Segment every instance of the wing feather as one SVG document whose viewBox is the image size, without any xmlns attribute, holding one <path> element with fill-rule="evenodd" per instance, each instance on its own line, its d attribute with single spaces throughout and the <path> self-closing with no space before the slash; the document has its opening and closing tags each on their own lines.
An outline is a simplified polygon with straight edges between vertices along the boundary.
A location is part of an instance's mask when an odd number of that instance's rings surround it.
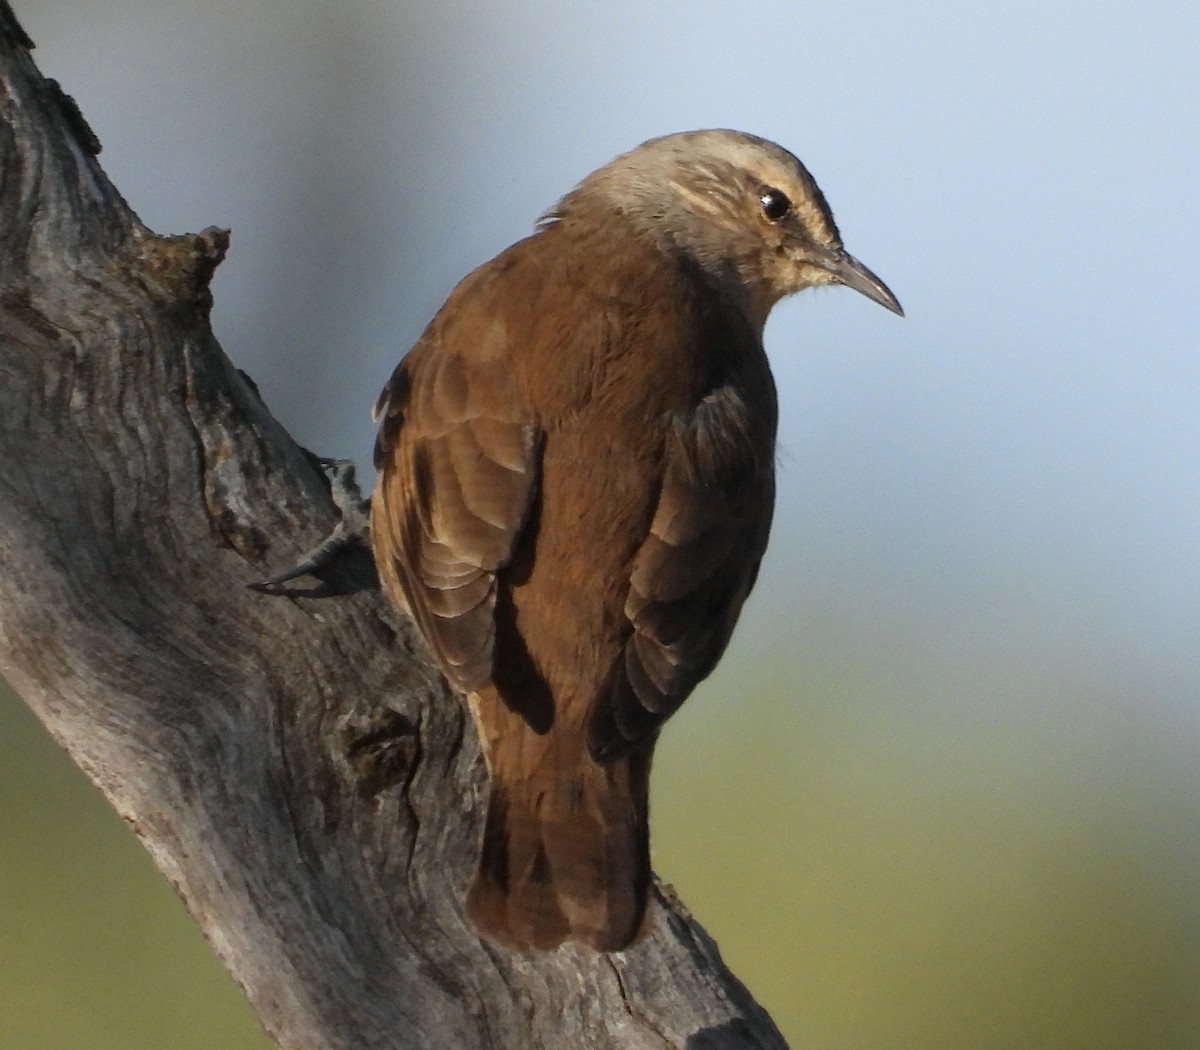
<svg viewBox="0 0 1200 1050">
<path fill-rule="evenodd" d="M 725 649 L 743 603 L 753 585 L 767 540 L 774 499 L 772 421 L 761 429 L 767 440 L 760 440 L 737 392 L 723 387 L 673 427 L 659 498 L 648 533 L 633 562 L 625 613 L 632 630 L 609 689 L 593 710 L 590 744 L 594 755 L 607 761 L 627 753 L 651 738 L 694 688 L 713 669 Z"/>
<path fill-rule="evenodd" d="M 503 326 L 472 326 L 470 310 L 448 331 L 435 321 L 397 369 L 381 395 L 375 411 L 381 422 L 375 461 L 380 473 L 372 508 L 372 532 L 383 583 L 395 599 L 408 607 L 454 683 L 466 691 L 479 687 L 491 674 L 495 631 L 496 575 L 509 563 L 536 496 L 542 434 L 524 415 L 510 374 L 498 364 L 497 339 L 503 337 Z"/>
</svg>

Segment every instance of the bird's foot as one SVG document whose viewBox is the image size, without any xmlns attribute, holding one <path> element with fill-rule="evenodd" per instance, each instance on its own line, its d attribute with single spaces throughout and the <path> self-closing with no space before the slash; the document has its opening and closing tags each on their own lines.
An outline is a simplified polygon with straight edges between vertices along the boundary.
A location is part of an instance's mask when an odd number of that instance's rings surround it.
<svg viewBox="0 0 1200 1050">
<path fill-rule="evenodd" d="M 368 548 L 370 498 L 364 498 L 357 484 L 353 461 L 318 457 L 321 467 L 329 481 L 332 498 L 342 516 L 333 530 L 297 564 L 281 572 L 247 584 L 249 588 L 267 593 L 283 593 L 280 589 L 282 585 L 301 576 L 315 574 L 334 563 L 350 548 Z"/>
</svg>

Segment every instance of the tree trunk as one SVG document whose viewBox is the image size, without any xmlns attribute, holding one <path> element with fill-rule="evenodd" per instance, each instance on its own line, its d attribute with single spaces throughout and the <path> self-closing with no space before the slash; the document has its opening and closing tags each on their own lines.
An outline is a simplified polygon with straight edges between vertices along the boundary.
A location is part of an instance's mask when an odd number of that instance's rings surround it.
<svg viewBox="0 0 1200 1050">
<path fill-rule="evenodd" d="M 781 1035 L 720 960 L 715 945 L 664 887 L 656 887 L 650 936 L 627 952 L 603 954 L 575 946 L 523 957 L 480 940 L 462 917 L 462 900 L 477 850 L 486 776 L 472 725 L 409 622 L 384 603 L 365 550 L 280 598 L 249 591 L 246 584 L 295 560 L 338 521 L 327 481 L 316 459 L 295 444 L 217 345 L 209 326 L 209 280 L 228 244 L 225 231 L 161 237 L 140 224 L 94 159 L 99 146 L 70 98 L 38 73 L 7 2 L 0 2 L 0 463 L 0 671 L 137 833 L 281 1048 L 783 1047 Z"/>
</svg>

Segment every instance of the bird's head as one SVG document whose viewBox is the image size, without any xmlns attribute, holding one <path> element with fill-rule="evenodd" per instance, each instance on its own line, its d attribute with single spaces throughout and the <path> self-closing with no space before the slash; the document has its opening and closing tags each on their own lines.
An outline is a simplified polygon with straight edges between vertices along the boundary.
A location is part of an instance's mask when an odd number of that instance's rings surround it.
<svg viewBox="0 0 1200 1050">
<path fill-rule="evenodd" d="M 849 287 L 902 316 L 899 301 L 879 278 L 845 251 L 830 208 L 815 181 L 797 158 L 773 142 L 740 132 L 717 129 L 679 133 L 650 140 L 590 175 L 551 215 L 556 218 L 601 202 L 627 218 L 638 231 L 655 239 L 665 251 L 682 256 L 711 276 L 720 290 L 742 301 L 752 321 L 761 328 L 771 307 L 782 297 L 809 287 L 839 284 Z"/>
</svg>

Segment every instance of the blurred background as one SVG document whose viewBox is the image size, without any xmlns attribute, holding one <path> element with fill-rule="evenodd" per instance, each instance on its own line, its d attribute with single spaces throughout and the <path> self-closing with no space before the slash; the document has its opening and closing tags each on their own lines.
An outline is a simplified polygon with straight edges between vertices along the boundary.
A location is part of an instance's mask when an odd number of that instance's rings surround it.
<svg viewBox="0 0 1200 1050">
<path fill-rule="evenodd" d="M 886 280 L 909 312 L 903 321 L 845 289 L 805 294 L 779 306 L 766 332 L 781 398 L 780 496 L 771 551 L 727 659 L 664 733 L 653 786 L 654 858 L 798 1050 L 1115 1050 L 1200 1048 L 1200 261 L 1199 6 L 1185 3 L 791 3 L 304 0 L 89 0 L 13 0 L 43 71 L 63 82 L 102 139 L 106 171 L 147 223 L 162 233 L 232 226 L 233 248 L 216 281 L 216 334 L 297 438 L 319 453 L 356 458 L 369 480 L 370 405 L 382 381 L 460 276 L 530 230 L 535 217 L 589 171 L 649 136 L 693 127 L 732 126 L 777 139 L 805 160 L 832 202 L 848 247 Z M 264 1048 L 249 1010 L 133 837 L 15 699 L 4 693 L 0 706 L 0 1040 L 2 1048 Z"/>
</svg>

